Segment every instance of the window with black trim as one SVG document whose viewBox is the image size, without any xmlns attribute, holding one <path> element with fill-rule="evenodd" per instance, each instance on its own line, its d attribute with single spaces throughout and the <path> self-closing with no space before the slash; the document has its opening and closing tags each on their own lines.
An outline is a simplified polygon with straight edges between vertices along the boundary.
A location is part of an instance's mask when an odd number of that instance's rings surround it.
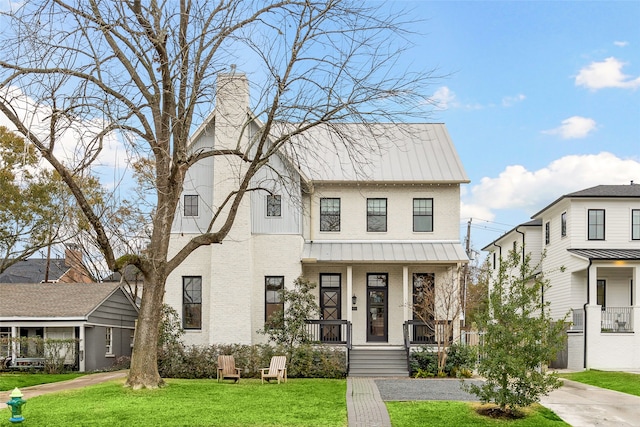
<svg viewBox="0 0 640 427">
<path fill-rule="evenodd" d="M 284 317 L 284 305 L 282 292 L 284 289 L 284 276 L 265 276 L 265 322 L 268 327 L 281 327 Z"/>
<path fill-rule="evenodd" d="M 198 195 L 184 195 L 184 216 L 198 216 Z"/>
<path fill-rule="evenodd" d="M 201 329 L 202 325 L 202 278 L 199 276 L 183 276 L 183 329 Z"/>
<path fill-rule="evenodd" d="M 367 232 L 387 232 L 387 198 L 367 198 Z"/>
<path fill-rule="evenodd" d="M 561 236 L 564 237 L 567 235 L 567 213 L 565 212 L 564 211 L 561 215 Z"/>
<path fill-rule="evenodd" d="M 413 198 L 413 232 L 433 232 L 433 198 Z"/>
<path fill-rule="evenodd" d="M 606 281 L 604 280 L 597 280 L 597 299 L 596 304 L 602 306 L 603 310 L 606 306 Z"/>
<path fill-rule="evenodd" d="M 281 195 L 267 195 L 267 214 L 266 212 L 267 217 L 281 217 Z"/>
<path fill-rule="evenodd" d="M 632 230 L 631 234 L 632 236 L 632 240 L 640 240 L 640 209 L 633 209 L 632 212 L 632 219 L 631 224 Z"/>
<path fill-rule="evenodd" d="M 605 240 L 605 209 L 588 209 L 588 240 Z"/>
<path fill-rule="evenodd" d="M 340 206 L 341 198 L 320 198 L 320 231 L 336 232 L 340 231 Z"/>
<path fill-rule="evenodd" d="M 546 222 L 545 225 L 545 244 L 549 244 L 550 242 L 550 222 Z"/>
</svg>

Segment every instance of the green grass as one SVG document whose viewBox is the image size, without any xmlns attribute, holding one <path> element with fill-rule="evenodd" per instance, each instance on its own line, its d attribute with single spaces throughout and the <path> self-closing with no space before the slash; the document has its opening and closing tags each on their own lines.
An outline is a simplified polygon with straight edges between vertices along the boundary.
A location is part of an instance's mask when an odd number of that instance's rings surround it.
<svg viewBox="0 0 640 427">
<path fill-rule="evenodd" d="M 123 380 L 109 382 L 80 389 L 45 395 L 29 399 L 23 411 L 26 426 L 133 426 L 137 427 L 152 426 L 336 426 L 347 426 L 346 393 L 346 380 L 305 379 L 291 379 L 285 384 L 270 383 L 262 385 L 259 380 L 243 380 L 238 384 L 228 383 L 218 383 L 214 380 L 185 380 L 169 379 L 167 387 L 155 390 L 142 390 L 134 391 L 123 387 Z M 0 411 L 0 426 L 9 426 L 9 409 Z"/>
<path fill-rule="evenodd" d="M 387 407 L 393 427 L 412 427 L 422 425 L 431 425 L 440 427 L 477 426 L 543 427 L 550 426 L 569 426 L 551 411 L 539 405 L 526 409 L 526 417 L 515 420 L 497 420 L 476 414 L 475 409 L 480 403 L 449 401 L 411 401 L 409 402 L 386 402 Z"/>
<path fill-rule="evenodd" d="M 5 391 L 14 389 L 16 387 L 21 388 L 36 385 L 69 380 L 84 375 L 83 373 L 52 374 L 32 373 L 27 373 L 17 372 L 15 373 L 4 373 L 0 374 L 0 391 Z"/>
<path fill-rule="evenodd" d="M 599 387 L 617 391 L 633 395 L 640 396 L 640 376 L 637 374 L 622 372 L 613 372 L 593 370 L 588 370 L 580 372 L 563 374 L 559 377 Z"/>
</svg>

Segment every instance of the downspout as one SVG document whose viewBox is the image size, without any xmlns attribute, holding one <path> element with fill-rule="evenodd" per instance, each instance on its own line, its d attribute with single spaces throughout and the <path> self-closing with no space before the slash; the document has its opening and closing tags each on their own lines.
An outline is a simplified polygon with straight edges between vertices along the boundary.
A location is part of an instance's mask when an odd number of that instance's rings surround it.
<svg viewBox="0 0 640 427">
<path fill-rule="evenodd" d="M 583 307 L 584 316 L 583 325 L 583 338 L 584 336 L 583 345 L 583 368 L 586 369 L 587 367 L 587 308 L 586 308 L 589 303 L 590 299 L 590 269 L 592 265 L 592 260 L 590 257 L 587 272 L 587 300 Z"/>
</svg>

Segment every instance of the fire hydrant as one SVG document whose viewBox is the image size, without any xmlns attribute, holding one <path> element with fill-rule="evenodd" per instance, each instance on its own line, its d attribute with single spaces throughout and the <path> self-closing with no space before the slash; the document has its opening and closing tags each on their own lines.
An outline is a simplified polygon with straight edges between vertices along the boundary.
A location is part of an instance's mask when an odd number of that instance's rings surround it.
<svg viewBox="0 0 640 427">
<path fill-rule="evenodd" d="M 26 401 L 22 399 L 23 395 L 20 390 L 16 387 L 10 395 L 11 400 L 5 403 L 11 407 L 12 417 L 8 420 L 12 423 L 20 423 L 25 420 L 22 414 L 22 408 L 26 403 Z"/>
</svg>

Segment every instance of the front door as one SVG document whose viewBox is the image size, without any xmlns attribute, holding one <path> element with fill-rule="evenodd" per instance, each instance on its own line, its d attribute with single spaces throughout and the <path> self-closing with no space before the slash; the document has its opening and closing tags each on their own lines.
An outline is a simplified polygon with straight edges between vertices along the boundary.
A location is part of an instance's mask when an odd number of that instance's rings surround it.
<svg viewBox="0 0 640 427">
<path fill-rule="evenodd" d="M 367 342 L 388 342 L 388 275 L 385 273 L 367 273 Z"/>
<path fill-rule="evenodd" d="M 341 320 L 341 274 L 320 274 L 320 303 L 321 319 L 328 320 Z M 341 332 L 340 325 L 321 325 L 320 329 L 321 339 L 322 342 L 341 342 Z"/>
</svg>

